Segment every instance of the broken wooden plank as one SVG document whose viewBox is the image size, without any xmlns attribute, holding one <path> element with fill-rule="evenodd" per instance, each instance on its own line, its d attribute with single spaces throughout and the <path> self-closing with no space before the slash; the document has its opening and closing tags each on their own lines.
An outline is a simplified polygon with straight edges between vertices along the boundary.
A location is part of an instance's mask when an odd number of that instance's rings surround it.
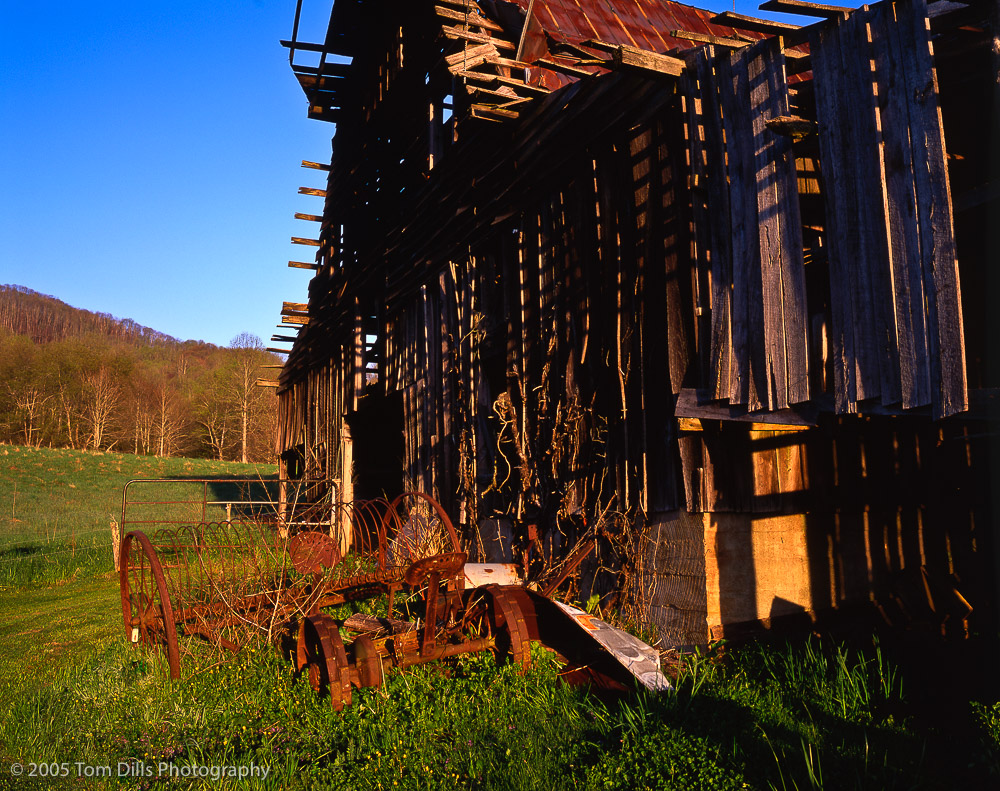
<svg viewBox="0 0 1000 791">
<path fill-rule="evenodd" d="M 497 51 L 496 47 L 491 43 L 487 43 L 472 47 L 466 46 L 462 51 L 445 56 L 444 60 L 447 66 L 451 67 L 482 56 L 496 55 Z"/>
<path fill-rule="evenodd" d="M 288 267 L 293 268 L 307 269 L 314 270 L 318 270 L 319 264 L 315 263 L 311 263 L 294 261 L 288 261 Z"/>
<path fill-rule="evenodd" d="M 594 72 L 583 69 L 548 58 L 539 58 L 534 65 L 571 76 L 576 77 L 589 77 L 594 75 Z"/>
<path fill-rule="evenodd" d="M 768 11 L 829 19 L 844 17 L 853 12 L 854 8 L 807 2 L 800 0 L 769 0 L 759 5 L 759 9 Z"/>
<path fill-rule="evenodd" d="M 298 192 L 300 194 L 311 195 L 325 198 L 327 194 L 326 190 L 314 188 L 304 187 L 299 187 Z"/>
<path fill-rule="evenodd" d="M 317 247 L 321 245 L 320 240 L 316 239 L 299 237 L 290 237 L 293 244 L 297 244 L 307 246 L 313 246 Z"/>
<path fill-rule="evenodd" d="M 623 45 L 612 51 L 612 60 L 617 67 L 632 68 L 647 72 L 652 72 L 666 74 L 673 76 L 678 76 L 684 71 L 684 61 L 671 57 L 629 46 Z"/>
<path fill-rule="evenodd" d="M 504 28 L 500 25 L 484 16 L 478 13 L 447 8 L 440 6 L 434 6 L 434 13 L 440 18 L 463 22 L 464 24 L 478 26 L 484 29 L 496 32 L 504 32 Z"/>
<path fill-rule="evenodd" d="M 776 116 L 765 121 L 766 127 L 774 133 L 797 139 L 801 139 L 818 131 L 818 124 L 812 120 L 796 116 Z"/>
<path fill-rule="evenodd" d="M 470 109 L 472 117 L 489 120 L 502 121 L 515 119 L 519 117 L 519 113 L 515 111 L 502 109 L 503 108 L 481 104 L 473 104 Z"/>
<path fill-rule="evenodd" d="M 460 28 L 452 26 L 444 26 L 441 31 L 445 37 L 451 40 L 459 40 L 470 41 L 480 43 L 489 43 L 500 49 L 511 51 L 515 51 L 516 47 L 510 42 L 484 34 L 480 34 L 464 30 Z"/>
<path fill-rule="evenodd" d="M 308 304 L 306 303 L 289 302 L 285 301 L 283 304 L 283 309 L 299 311 L 308 311 Z"/>
<path fill-rule="evenodd" d="M 800 26 L 756 18 L 733 12 L 727 11 L 712 17 L 709 21 L 716 24 L 725 25 L 740 30 L 745 30 L 778 36 L 786 36 L 800 30 Z"/>
<path fill-rule="evenodd" d="M 304 220 L 308 221 L 321 222 L 323 218 L 319 215 L 314 215 L 296 212 L 294 215 L 295 220 L 296 219 Z"/>
<path fill-rule="evenodd" d="M 710 44 L 717 46 L 734 49 L 738 49 L 754 43 L 755 39 L 741 39 L 725 37 L 702 33 L 680 30 L 671 30 L 668 32 L 671 37 L 681 39 Z"/>
<path fill-rule="evenodd" d="M 324 164 L 316 162 L 305 160 L 301 160 L 301 167 L 309 169 L 314 169 L 326 171 L 329 171 L 331 166 L 328 164 Z"/>
</svg>

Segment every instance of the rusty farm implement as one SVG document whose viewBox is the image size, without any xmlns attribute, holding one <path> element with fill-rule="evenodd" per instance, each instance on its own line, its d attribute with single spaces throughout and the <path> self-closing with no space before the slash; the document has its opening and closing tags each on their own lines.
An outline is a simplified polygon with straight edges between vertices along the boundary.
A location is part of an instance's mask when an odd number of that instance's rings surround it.
<svg viewBox="0 0 1000 791">
<path fill-rule="evenodd" d="M 476 652 L 491 652 L 498 661 L 528 667 L 531 641 L 541 641 L 567 660 L 567 678 L 625 690 L 634 679 L 654 689 L 667 688 L 655 650 L 600 620 L 551 599 L 546 594 L 515 584 L 488 583 L 503 576 L 494 564 L 469 564 L 449 517 L 435 500 L 415 491 L 393 499 L 339 504 L 313 499 L 307 507 L 288 502 L 277 508 L 242 491 L 240 501 L 229 495 L 209 499 L 206 482 L 194 482 L 204 486 L 201 499 L 139 500 L 126 492 L 122 524 L 146 528 L 126 532 L 120 547 L 121 602 L 126 634 L 132 643 L 163 650 L 172 678 L 179 678 L 183 658 L 208 654 L 221 658 L 251 643 L 268 641 L 280 647 L 317 692 L 328 696 L 336 710 L 351 703 L 352 689 L 381 686 L 387 672 Z M 142 506 L 190 507 L 206 518 L 196 522 L 138 517 Z M 357 612 L 337 619 L 325 609 L 385 596 L 384 617 Z M 584 546 L 566 559 L 573 566 L 592 548 Z M 176 487 L 192 482 L 158 481 L 145 483 Z"/>
</svg>

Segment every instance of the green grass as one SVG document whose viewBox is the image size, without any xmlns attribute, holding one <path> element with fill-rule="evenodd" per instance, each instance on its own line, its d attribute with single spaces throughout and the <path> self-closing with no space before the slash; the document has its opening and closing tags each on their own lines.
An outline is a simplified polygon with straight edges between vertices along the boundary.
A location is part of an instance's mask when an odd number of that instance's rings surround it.
<svg viewBox="0 0 1000 791">
<path fill-rule="evenodd" d="M 838 789 L 982 788 L 1000 785 L 1000 704 L 991 701 L 968 703 L 966 730 L 922 719 L 901 673 L 876 640 L 854 647 L 818 640 L 769 646 L 753 645 L 687 657 L 673 695 L 612 701 L 561 684 L 553 657 L 535 646 L 532 667 L 524 677 L 483 655 L 463 658 L 446 669 L 428 666 L 390 675 L 382 689 L 355 691 L 353 704 L 339 714 L 292 673 L 290 664 L 265 645 L 246 649 L 227 662 L 186 662 L 179 681 L 169 682 L 160 656 L 130 647 L 124 636 L 107 535 L 95 534 L 95 560 L 46 566 L 44 575 L 27 566 L 0 595 L 0 788 L 423 789 L 481 788 L 488 789 Z M 0 487 L 0 503 L 20 520 L 3 523 L 9 539 L 25 545 L 66 546 L 65 532 L 45 540 L 45 519 L 59 519 L 59 531 L 105 533 L 124 479 L 157 475 L 233 475 L 232 464 L 213 471 L 207 463 L 7 448 Z M 168 777 L 196 766 L 247 767 L 268 767 L 268 778 L 193 780 Z M 12 762 L 65 764 L 68 777 L 58 780 L 13 778 L 8 771 Z M 78 767 L 109 767 L 116 775 L 119 762 L 150 773 L 77 780 Z"/>
<path fill-rule="evenodd" d="M 177 477 L 214 477 L 269 476 L 275 473 L 275 465 L 247 465 L 203 459 L 163 458 L 122 454 L 0 445 L 0 589 L 43 582 L 52 582 L 108 572 L 114 567 L 111 552 L 111 522 L 121 520 L 122 488 L 131 479 Z M 153 489 L 146 499 L 180 499 L 176 487 Z M 136 519 L 155 519 L 162 509 L 148 509 L 131 512 Z M 197 487 L 182 488 L 183 498 L 199 497 Z"/>
</svg>

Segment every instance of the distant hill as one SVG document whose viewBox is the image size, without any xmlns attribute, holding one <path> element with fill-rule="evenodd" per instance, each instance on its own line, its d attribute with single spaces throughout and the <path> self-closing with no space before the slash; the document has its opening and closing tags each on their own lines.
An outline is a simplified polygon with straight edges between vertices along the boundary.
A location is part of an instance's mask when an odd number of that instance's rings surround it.
<svg viewBox="0 0 1000 791">
<path fill-rule="evenodd" d="M 175 338 L 139 324 L 131 319 L 119 319 L 109 314 L 93 312 L 73 307 L 54 297 L 42 294 L 19 285 L 0 285 L 0 330 L 29 337 L 36 343 L 48 343 L 93 334 L 104 336 L 110 339 L 146 345 L 168 343 L 180 343 Z"/>
<path fill-rule="evenodd" d="M 75 308 L 56 298 L 16 285 L 0 285 L 0 444 L 128 451 L 137 454 L 210 456 L 220 460 L 271 461 L 278 403 L 271 389 L 257 386 L 258 380 L 271 381 L 280 360 L 255 336 L 241 332 L 226 349 L 200 341 L 182 341 L 127 319 Z"/>
</svg>

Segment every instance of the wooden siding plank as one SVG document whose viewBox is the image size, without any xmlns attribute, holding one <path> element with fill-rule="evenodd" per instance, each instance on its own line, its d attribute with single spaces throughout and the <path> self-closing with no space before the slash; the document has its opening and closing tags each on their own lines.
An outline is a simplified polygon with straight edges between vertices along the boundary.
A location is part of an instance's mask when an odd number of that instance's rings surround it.
<svg viewBox="0 0 1000 791">
<path fill-rule="evenodd" d="M 772 391 L 768 383 L 765 360 L 764 306 L 755 182 L 756 174 L 752 121 L 750 113 L 750 61 L 758 56 L 759 44 L 719 58 L 722 65 L 720 87 L 727 140 L 733 239 L 733 352 L 736 363 L 735 387 L 730 399 L 733 403 L 744 404 L 752 410 L 773 408 Z"/>
<path fill-rule="evenodd" d="M 831 326 L 829 330 L 833 355 L 835 408 L 838 413 L 856 412 L 857 398 L 854 346 L 854 312 L 848 265 L 850 254 L 846 230 L 852 223 L 850 176 L 838 163 L 847 163 L 849 154 L 841 123 L 842 105 L 838 89 L 842 72 L 840 56 L 840 28 L 830 23 L 814 29 L 810 42 L 813 70 L 821 155 L 820 163 L 830 163 L 822 171 L 826 209 L 827 242 L 829 250 L 829 273 L 831 300 Z"/>
<path fill-rule="evenodd" d="M 966 410 L 968 406 L 961 300 L 952 216 L 952 207 L 936 74 L 933 65 L 925 0 L 904 0 L 895 7 L 900 20 L 899 31 L 907 77 L 908 96 L 911 100 L 911 135 L 915 153 L 920 155 L 914 166 L 917 212 L 920 223 L 921 251 L 928 316 L 933 415 L 938 418 Z"/>
<path fill-rule="evenodd" d="M 881 131 L 882 165 L 886 188 L 886 231 L 889 243 L 890 273 L 892 278 L 900 375 L 900 402 L 907 409 L 930 404 L 930 380 L 926 320 L 913 180 L 913 152 L 910 139 L 910 123 L 906 87 L 905 71 L 897 59 L 901 57 L 894 21 L 882 13 L 871 14 L 873 47 L 878 83 L 878 101 Z"/>
</svg>

